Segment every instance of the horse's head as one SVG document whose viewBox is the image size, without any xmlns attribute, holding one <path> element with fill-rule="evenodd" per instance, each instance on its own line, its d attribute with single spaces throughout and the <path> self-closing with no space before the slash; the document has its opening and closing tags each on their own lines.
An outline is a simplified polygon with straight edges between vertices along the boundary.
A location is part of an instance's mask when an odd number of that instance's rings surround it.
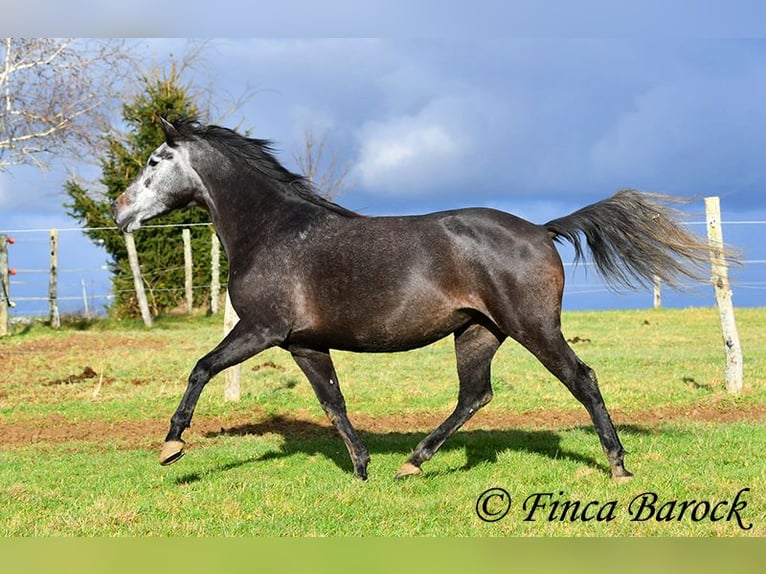
<svg viewBox="0 0 766 574">
<path fill-rule="evenodd" d="M 139 228 L 144 221 L 189 204 L 204 192 L 203 182 L 191 165 L 187 138 L 183 137 L 174 126 L 163 118 L 160 118 L 166 141 L 151 154 L 146 165 L 130 185 L 112 204 L 112 213 L 117 224 L 123 231 L 131 232 Z"/>
</svg>

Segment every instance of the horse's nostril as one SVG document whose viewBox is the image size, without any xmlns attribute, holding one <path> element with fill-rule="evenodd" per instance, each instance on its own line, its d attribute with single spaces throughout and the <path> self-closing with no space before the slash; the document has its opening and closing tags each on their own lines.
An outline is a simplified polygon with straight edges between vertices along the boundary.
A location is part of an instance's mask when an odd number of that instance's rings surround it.
<svg viewBox="0 0 766 574">
<path fill-rule="evenodd" d="M 116 219 L 119 209 L 126 206 L 126 203 L 124 195 L 121 195 L 112 201 L 110 206 L 112 214 Z"/>
</svg>

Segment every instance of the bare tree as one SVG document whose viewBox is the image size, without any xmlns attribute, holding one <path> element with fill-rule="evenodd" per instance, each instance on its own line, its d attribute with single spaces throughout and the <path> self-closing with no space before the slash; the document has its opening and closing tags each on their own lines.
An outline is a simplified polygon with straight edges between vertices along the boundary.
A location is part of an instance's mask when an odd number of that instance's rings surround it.
<svg viewBox="0 0 766 574">
<path fill-rule="evenodd" d="M 346 191 L 348 183 L 347 179 L 350 169 L 348 165 L 340 162 L 335 152 L 329 149 L 327 145 L 327 133 L 317 136 L 312 130 L 308 129 L 304 133 L 303 149 L 301 153 L 295 153 L 294 158 L 298 165 L 302 174 L 312 182 L 323 196 L 329 199 L 334 199 Z"/>
<path fill-rule="evenodd" d="M 52 155 L 80 156 L 84 153 L 92 152 L 112 119 L 110 115 L 123 87 L 124 78 L 132 76 L 133 62 L 126 42 L 119 40 L 85 40 L 38 38 L 3 38 L 0 49 L 0 172 L 12 165 L 30 164 L 46 168 Z"/>
</svg>

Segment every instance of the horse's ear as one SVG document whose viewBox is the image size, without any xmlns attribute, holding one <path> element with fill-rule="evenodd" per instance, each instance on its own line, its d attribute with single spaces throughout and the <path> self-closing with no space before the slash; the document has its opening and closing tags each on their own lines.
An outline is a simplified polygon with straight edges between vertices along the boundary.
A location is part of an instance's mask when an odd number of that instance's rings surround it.
<svg viewBox="0 0 766 574">
<path fill-rule="evenodd" d="M 181 138 L 181 135 L 173 124 L 167 121 L 164 117 L 160 116 L 159 118 L 161 127 L 165 136 L 166 141 L 168 145 L 173 146 L 176 141 Z"/>
</svg>

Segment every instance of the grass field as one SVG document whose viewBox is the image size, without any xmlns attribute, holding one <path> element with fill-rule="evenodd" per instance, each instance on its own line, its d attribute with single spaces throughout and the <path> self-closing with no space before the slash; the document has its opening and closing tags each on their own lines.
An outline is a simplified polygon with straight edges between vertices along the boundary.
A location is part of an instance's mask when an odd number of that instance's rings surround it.
<svg viewBox="0 0 766 574">
<path fill-rule="evenodd" d="M 581 358 L 593 367 L 628 454 L 625 465 L 637 476 L 622 485 L 609 480 L 607 463 L 583 407 L 524 350 L 510 340 L 501 349 L 493 365 L 494 400 L 444 446 L 418 477 L 396 482 L 392 476 L 420 439 L 444 419 L 455 404 L 457 385 L 451 341 L 396 355 L 333 354 L 350 413 L 372 455 L 369 481 L 355 481 L 344 445 L 330 428 L 307 382 L 286 353 L 274 349 L 243 364 L 242 401 L 230 404 L 222 400 L 222 376 L 213 380 L 202 395 L 192 427 L 185 436 L 190 445 L 188 456 L 169 468 L 158 466 L 159 449 L 193 363 L 221 339 L 220 318 L 165 319 L 149 332 L 136 324 L 95 323 L 52 331 L 40 325 L 0 340 L 0 536 L 185 536 L 189 535 L 372 536 L 766 536 L 766 467 L 763 456 L 766 438 L 766 309 L 738 309 L 737 320 L 745 356 L 745 391 L 736 397 L 723 391 L 723 354 L 717 313 L 714 309 L 566 312 L 563 329 Z M 498 518 L 510 496 L 508 515 L 492 523 L 480 519 L 477 510 Z"/>
</svg>

